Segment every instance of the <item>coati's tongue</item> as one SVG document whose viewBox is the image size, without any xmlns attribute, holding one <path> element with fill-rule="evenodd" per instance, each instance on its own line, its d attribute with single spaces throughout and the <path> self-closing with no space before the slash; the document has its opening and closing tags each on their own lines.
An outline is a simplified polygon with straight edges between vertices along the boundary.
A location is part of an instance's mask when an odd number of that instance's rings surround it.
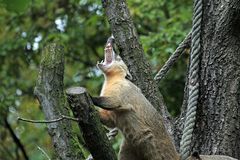
<svg viewBox="0 0 240 160">
<path fill-rule="evenodd" d="M 111 43 L 107 43 L 106 47 L 105 48 L 105 58 L 104 62 L 107 64 L 113 63 L 112 62 L 114 59 L 115 58 L 114 53 L 112 46 L 112 44 Z"/>
</svg>

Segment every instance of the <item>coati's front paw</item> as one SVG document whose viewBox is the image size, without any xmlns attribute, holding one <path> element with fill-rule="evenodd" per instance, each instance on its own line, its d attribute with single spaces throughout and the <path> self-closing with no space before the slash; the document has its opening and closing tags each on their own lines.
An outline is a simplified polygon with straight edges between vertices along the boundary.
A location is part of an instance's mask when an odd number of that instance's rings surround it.
<svg viewBox="0 0 240 160">
<path fill-rule="evenodd" d="M 114 128 L 110 130 L 107 134 L 108 139 L 111 140 L 116 137 L 116 136 L 118 133 L 118 128 Z"/>
</svg>

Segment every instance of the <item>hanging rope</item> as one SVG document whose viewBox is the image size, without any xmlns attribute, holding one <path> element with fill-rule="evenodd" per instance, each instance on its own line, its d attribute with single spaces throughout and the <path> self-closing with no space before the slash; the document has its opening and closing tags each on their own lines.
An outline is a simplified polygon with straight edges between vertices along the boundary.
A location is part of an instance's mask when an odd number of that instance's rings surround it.
<svg viewBox="0 0 240 160">
<path fill-rule="evenodd" d="M 164 65 L 155 76 L 154 79 L 156 81 L 160 82 L 162 78 L 164 78 L 167 73 L 172 66 L 178 59 L 182 54 L 185 49 L 190 47 L 191 37 L 191 31 L 180 44 L 175 51 L 170 57 Z"/>
<path fill-rule="evenodd" d="M 193 24 L 192 31 L 191 52 L 190 58 L 189 79 L 189 86 L 188 101 L 186 117 L 184 125 L 183 133 L 182 138 L 180 144 L 180 148 L 181 160 L 185 160 L 190 156 L 191 142 L 192 137 L 193 133 L 193 129 L 195 124 L 196 114 L 197 105 L 199 93 L 199 74 L 198 76 L 199 70 L 199 65 L 200 59 L 199 61 L 200 51 L 200 43 L 202 12 L 202 0 L 194 0 L 194 5 Z"/>
</svg>

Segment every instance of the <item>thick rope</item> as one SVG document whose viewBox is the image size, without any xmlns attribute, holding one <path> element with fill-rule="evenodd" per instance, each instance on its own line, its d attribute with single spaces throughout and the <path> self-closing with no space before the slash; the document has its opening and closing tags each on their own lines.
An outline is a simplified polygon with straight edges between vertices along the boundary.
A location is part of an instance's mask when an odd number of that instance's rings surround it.
<svg viewBox="0 0 240 160">
<path fill-rule="evenodd" d="M 165 76 L 174 63 L 175 63 L 182 54 L 185 49 L 190 47 L 191 37 L 191 31 L 180 44 L 175 51 L 170 57 L 164 65 L 155 76 L 154 79 L 156 81 L 160 82 Z"/>
<path fill-rule="evenodd" d="M 202 0 L 195 0 L 194 3 L 193 26 L 192 29 L 191 54 L 190 58 L 189 79 L 189 86 L 188 101 L 186 117 L 184 125 L 183 133 L 182 138 L 180 144 L 180 148 L 181 160 L 185 160 L 190 156 L 191 146 L 191 141 L 193 133 L 193 129 L 195 124 L 197 106 L 199 94 L 199 65 L 200 59 L 199 61 L 200 51 L 200 36 L 201 30 L 202 10 Z"/>
</svg>

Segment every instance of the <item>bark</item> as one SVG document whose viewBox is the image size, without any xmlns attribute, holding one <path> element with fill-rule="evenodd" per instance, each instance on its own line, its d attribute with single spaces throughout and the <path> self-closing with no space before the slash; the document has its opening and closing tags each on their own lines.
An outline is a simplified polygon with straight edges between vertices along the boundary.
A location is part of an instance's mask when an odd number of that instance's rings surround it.
<svg viewBox="0 0 240 160">
<path fill-rule="evenodd" d="M 163 117 L 165 125 L 171 135 L 173 130 L 172 125 L 171 118 L 169 114 L 163 101 L 163 97 L 159 91 L 156 82 L 153 80 L 151 67 L 149 63 L 144 55 L 144 52 L 139 40 L 136 29 L 135 28 L 128 9 L 125 0 L 102 0 L 103 7 L 105 8 L 105 12 L 117 45 L 120 52 L 120 55 L 127 65 L 133 78 L 131 81 L 138 86 L 146 97 L 157 110 L 160 111 Z"/>
<path fill-rule="evenodd" d="M 75 117 L 79 119 L 79 126 L 81 129 L 83 136 L 84 139 L 88 148 L 92 155 L 95 160 L 117 160 L 116 155 L 107 138 L 106 134 L 102 125 L 101 125 L 99 116 L 95 109 L 92 101 L 85 88 L 79 87 L 73 87 L 66 90 L 68 101 Z"/>
<path fill-rule="evenodd" d="M 37 97 L 40 103 L 45 116 L 46 120 L 50 120 L 58 118 L 62 115 L 68 116 L 69 112 L 66 107 L 63 89 L 64 85 L 63 86 L 64 66 L 64 56 L 62 47 L 58 46 L 55 44 L 50 44 L 44 49 L 41 61 L 39 76 L 37 82 L 37 84 L 35 88 L 34 93 Z M 47 124 L 49 135 L 51 136 L 52 142 L 55 152 L 57 159 L 68 160 L 76 160 L 83 159 L 83 156 L 81 152 L 80 148 L 74 145 L 74 137 L 71 132 L 71 123 L 67 120 L 63 120 L 55 123 L 49 123 Z"/>
<path fill-rule="evenodd" d="M 199 104 L 197 112 L 197 117 L 193 140 L 193 150 L 199 151 L 202 154 L 221 154 L 231 156 L 240 160 L 240 131 L 239 133 L 240 125 L 240 31 L 239 33 L 240 25 L 240 0 L 225 1 L 209 0 L 203 0 L 204 4 L 202 30 L 202 52 L 200 78 L 201 76 L 200 85 L 200 93 Z"/>
</svg>

